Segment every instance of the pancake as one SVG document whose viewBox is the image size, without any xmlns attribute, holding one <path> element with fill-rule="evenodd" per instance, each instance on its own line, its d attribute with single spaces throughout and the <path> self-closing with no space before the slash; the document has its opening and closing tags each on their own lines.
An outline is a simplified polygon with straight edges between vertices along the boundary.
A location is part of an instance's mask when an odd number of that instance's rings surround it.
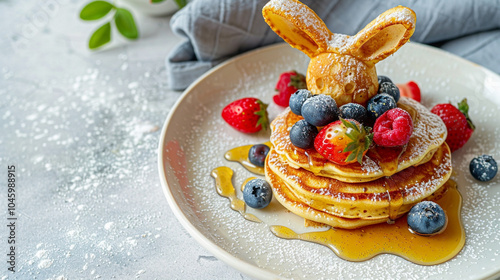
<svg viewBox="0 0 500 280">
<path fill-rule="evenodd" d="M 410 167 L 390 177 L 385 177 L 370 182 L 353 184 L 344 182 L 331 178 L 317 176 L 304 169 L 296 169 L 283 162 L 275 150 L 271 150 L 266 160 L 265 172 L 267 181 L 271 184 L 275 197 L 281 204 L 294 213 L 307 219 L 335 227 L 346 228 L 355 228 L 393 220 L 405 214 L 415 204 L 440 193 L 440 189 L 450 177 L 452 171 L 450 150 L 447 145 L 443 144 L 436 151 L 427 163 L 416 166 Z"/>
<path fill-rule="evenodd" d="M 294 146 L 291 142 L 289 136 L 289 130 L 302 117 L 295 114 L 288 108 L 275 119 L 271 124 L 272 131 L 270 140 L 277 153 L 283 156 L 288 164 L 295 168 L 303 168 L 319 176 L 330 177 L 345 182 L 355 183 L 372 181 L 385 176 L 390 176 L 409 167 L 424 163 L 430 159 L 432 155 L 444 142 L 447 136 L 447 129 L 441 119 L 418 102 L 401 96 L 397 106 L 408 111 L 412 117 L 414 128 L 408 144 L 401 148 L 385 148 L 377 146 L 371 148 L 363 159 L 362 164 L 356 163 L 345 165 L 338 165 L 326 159 L 314 149 L 302 149 Z"/>
</svg>

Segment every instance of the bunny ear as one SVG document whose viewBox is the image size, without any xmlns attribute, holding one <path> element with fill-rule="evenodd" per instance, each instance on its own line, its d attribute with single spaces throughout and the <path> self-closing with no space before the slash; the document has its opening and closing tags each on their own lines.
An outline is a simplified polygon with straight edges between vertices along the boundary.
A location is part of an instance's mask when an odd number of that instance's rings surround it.
<svg viewBox="0 0 500 280">
<path fill-rule="evenodd" d="M 299 49 L 310 57 L 313 57 L 322 52 L 328 49 L 328 43 L 333 34 L 329 30 L 321 19 L 317 15 L 317 14 L 308 7 L 297 0 L 272 0 L 263 7 L 263 16 L 269 27 L 293 47 Z"/>
<path fill-rule="evenodd" d="M 415 30 L 416 16 L 414 12 L 410 9 L 402 6 L 398 6 L 387 11 L 380 15 L 357 34 L 351 38 L 352 42 L 349 48 L 349 52 L 354 56 L 361 60 L 374 63 L 384 59 L 395 52 L 409 40 Z"/>
</svg>

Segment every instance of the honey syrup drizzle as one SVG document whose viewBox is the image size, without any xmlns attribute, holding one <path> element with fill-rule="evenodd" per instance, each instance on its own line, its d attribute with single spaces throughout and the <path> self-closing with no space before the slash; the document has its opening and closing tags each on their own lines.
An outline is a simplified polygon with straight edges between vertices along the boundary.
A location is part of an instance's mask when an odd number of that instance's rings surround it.
<svg viewBox="0 0 500 280">
<path fill-rule="evenodd" d="M 388 211 L 390 219 L 388 223 L 378 224 L 353 230 L 337 229 L 332 228 L 326 231 L 298 234 L 285 226 L 271 225 L 270 229 L 276 236 L 287 239 L 297 239 L 316 243 L 327 246 L 338 256 L 348 261 L 363 261 L 384 253 L 394 254 L 421 265 L 432 265 L 442 263 L 452 258 L 460 252 L 465 243 L 465 232 L 460 219 L 460 214 L 462 199 L 454 181 L 449 180 L 443 189 L 447 189 L 442 196 L 437 198 L 436 202 L 442 206 L 448 217 L 448 224 L 443 233 L 426 237 L 413 234 L 408 228 L 405 215 L 399 218 L 397 216 L 404 199 L 402 192 L 394 192 L 391 197 L 389 190 L 391 185 L 387 186 L 389 201 Z M 217 191 L 220 195 L 230 199 L 232 209 L 241 213 L 245 219 L 256 222 L 262 222 L 255 216 L 245 212 L 245 203 L 236 197 L 235 190 L 231 180 L 234 171 L 227 167 L 218 167 L 212 171 L 212 175 L 216 180 Z M 259 175 L 264 175 L 250 163 L 247 156 L 251 145 L 234 148 L 225 154 L 226 159 L 239 162 L 248 170 Z M 386 169 L 384 172 L 390 173 L 393 168 L 397 169 L 398 160 L 404 148 L 389 154 L 381 153 L 376 156 Z M 245 180 L 241 186 L 242 192 L 246 183 L 256 177 L 250 177 Z M 389 180 L 388 184 L 396 183 Z M 265 145 L 271 145 L 268 141 Z"/>
<path fill-rule="evenodd" d="M 216 183 L 216 189 L 218 194 L 229 199 L 231 203 L 230 204 L 231 209 L 237 211 L 246 219 L 250 221 L 259 223 L 262 221 L 254 215 L 246 212 L 246 205 L 244 201 L 236 197 L 235 189 L 232 183 L 232 176 L 234 172 L 228 167 L 222 166 L 216 168 L 211 172 L 211 176 L 215 179 Z"/>
<path fill-rule="evenodd" d="M 383 223 L 353 230 L 337 229 L 332 228 L 326 231 L 298 234 L 285 226 L 270 226 L 271 230 L 276 236 L 287 239 L 296 239 L 313 242 L 327 246 L 341 258 L 351 261 L 363 261 L 371 258 L 379 254 L 386 253 L 397 255 L 417 264 L 424 265 L 433 265 L 442 263 L 456 256 L 461 250 L 465 243 L 465 232 L 460 219 L 462 198 L 456 187 L 456 183 L 450 180 L 446 183 L 448 189 L 444 195 L 436 201 L 447 213 L 448 225 L 442 233 L 426 237 L 413 234 L 409 231 L 406 220 L 406 215 L 396 220 L 394 224 Z"/>
<path fill-rule="evenodd" d="M 384 176 L 391 176 L 398 172 L 399 160 L 401 156 L 406 150 L 407 146 L 405 144 L 404 146 L 394 147 L 386 147 L 378 146 L 374 149 L 370 149 L 367 153 L 368 158 L 369 157 L 377 163 L 383 172 Z M 418 114 L 416 110 L 412 107 L 398 102 L 398 106 L 403 109 L 409 113 L 412 119 L 414 126 L 418 121 Z"/>
<path fill-rule="evenodd" d="M 386 186 L 387 190 L 389 206 L 388 207 L 389 220 L 388 223 L 393 223 L 398 217 L 399 211 L 403 204 L 404 200 L 404 198 L 402 190 L 400 189 L 395 192 L 394 191 L 392 197 L 391 194 L 390 189 L 392 189 L 393 189 L 395 185 L 397 187 L 395 182 L 389 177 L 387 177 L 387 184 L 392 185 L 392 187 L 390 186 Z"/>
<path fill-rule="evenodd" d="M 377 163 L 383 172 L 384 176 L 391 176 L 398 171 L 399 159 L 405 150 L 407 146 L 386 148 L 386 147 L 377 146 L 376 149 L 370 149 L 367 153 L 368 157 L 369 157 Z"/>
<path fill-rule="evenodd" d="M 264 169 L 265 168 L 256 166 L 249 161 L 248 158 L 248 153 L 250 149 L 253 145 L 244 145 L 246 146 L 242 146 L 234 148 L 226 152 L 224 156 L 226 160 L 238 162 L 249 171 L 255 174 L 262 175 L 264 175 Z M 271 143 L 269 141 L 264 143 L 266 145 L 270 147 Z"/>
</svg>

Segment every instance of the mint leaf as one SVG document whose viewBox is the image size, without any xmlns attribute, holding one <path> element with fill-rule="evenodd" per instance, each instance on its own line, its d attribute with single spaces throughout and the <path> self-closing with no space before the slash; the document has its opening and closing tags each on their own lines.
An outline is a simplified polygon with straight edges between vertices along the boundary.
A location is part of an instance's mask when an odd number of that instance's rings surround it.
<svg viewBox="0 0 500 280">
<path fill-rule="evenodd" d="M 131 13 L 127 10 L 122 8 L 118 8 L 114 18 L 115 18 L 115 23 L 118 30 L 123 36 L 129 39 L 137 39 L 138 37 L 138 31 L 133 17 Z"/>
<path fill-rule="evenodd" d="M 107 43 L 111 40 L 111 26 L 110 22 L 107 22 L 96 30 L 92 35 L 89 41 L 89 48 L 91 49 L 95 49 L 100 47 Z"/>
<path fill-rule="evenodd" d="M 174 2 L 178 5 L 179 9 L 183 8 L 185 5 L 186 7 L 187 1 L 188 0 L 174 0 Z"/>
<path fill-rule="evenodd" d="M 93 1 L 85 6 L 81 11 L 80 14 L 80 18 L 83 20 L 96 20 L 101 18 L 108 14 L 110 10 L 114 8 L 114 7 L 111 3 L 104 1 Z"/>
</svg>

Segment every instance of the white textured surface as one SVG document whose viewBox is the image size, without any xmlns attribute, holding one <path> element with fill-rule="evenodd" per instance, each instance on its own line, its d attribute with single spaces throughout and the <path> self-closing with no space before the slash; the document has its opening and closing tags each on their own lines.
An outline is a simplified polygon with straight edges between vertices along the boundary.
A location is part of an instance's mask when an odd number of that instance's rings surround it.
<svg viewBox="0 0 500 280">
<path fill-rule="evenodd" d="M 180 40 L 171 33 L 167 18 L 146 18 L 135 14 L 141 35 L 139 41 L 127 43 L 119 34 L 113 34 L 113 47 L 97 52 L 91 52 L 86 49 L 88 37 L 102 22 L 84 22 L 78 19 L 79 10 L 89 1 L 55 0 L 34 0 L 30 1 L 0 1 L 0 25 L 3 31 L 0 35 L 0 164 L 0 217 L 2 228 L 0 232 L 0 279 L 248 279 L 201 247 L 185 230 L 172 213 L 162 192 L 157 169 L 157 150 L 160 128 L 180 93 L 169 91 L 165 82 L 164 57 Z M 6 184 L 7 165 L 16 165 L 18 199 L 17 258 L 17 271 L 14 275 L 7 271 Z"/>
</svg>

